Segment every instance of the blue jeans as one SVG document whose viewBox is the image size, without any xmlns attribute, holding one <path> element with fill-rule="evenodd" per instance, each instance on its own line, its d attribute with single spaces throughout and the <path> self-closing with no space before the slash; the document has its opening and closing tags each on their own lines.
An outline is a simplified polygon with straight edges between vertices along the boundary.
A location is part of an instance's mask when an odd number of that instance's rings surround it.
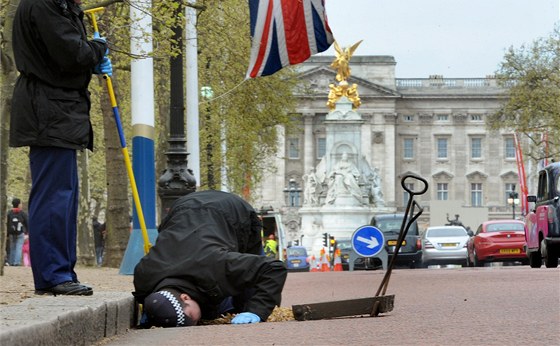
<svg viewBox="0 0 560 346">
<path fill-rule="evenodd" d="M 9 255 L 8 262 L 10 266 L 17 266 L 21 265 L 22 253 L 22 249 L 24 242 L 25 236 L 23 232 L 21 234 L 15 235 L 11 234 L 9 235 L 10 241 L 10 250 Z"/>
<path fill-rule="evenodd" d="M 103 261 L 103 257 L 104 247 L 102 246 L 97 246 L 95 247 L 96 259 L 96 264 L 99 266 L 101 266 Z"/>
</svg>

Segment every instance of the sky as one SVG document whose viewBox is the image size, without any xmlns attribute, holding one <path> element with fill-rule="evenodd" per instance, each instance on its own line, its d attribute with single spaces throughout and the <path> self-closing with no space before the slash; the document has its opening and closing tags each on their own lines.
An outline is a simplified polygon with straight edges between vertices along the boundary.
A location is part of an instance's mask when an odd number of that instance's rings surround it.
<svg viewBox="0 0 560 346">
<path fill-rule="evenodd" d="M 388 55 L 396 58 L 396 78 L 426 78 L 430 75 L 438 74 L 446 78 L 476 78 L 494 74 L 509 47 L 519 48 L 522 44 L 529 45 L 538 38 L 550 36 L 559 20 L 559 0 L 325 0 L 329 24 L 335 38 L 341 47 L 348 47 L 359 41 L 363 41 L 353 55 Z M 321 55 L 335 55 L 332 47 Z"/>
</svg>

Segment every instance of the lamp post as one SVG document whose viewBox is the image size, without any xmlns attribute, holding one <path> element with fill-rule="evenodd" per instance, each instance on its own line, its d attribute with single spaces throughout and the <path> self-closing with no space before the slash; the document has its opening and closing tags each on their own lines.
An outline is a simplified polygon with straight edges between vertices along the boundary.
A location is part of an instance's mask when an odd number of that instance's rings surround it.
<svg viewBox="0 0 560 346">
<path fill-rule="evenodd" d="M 186 149 L 185 126 L 185 115 L 183 83 L 183 57 L 181 53 L 170 59 L 170 109 L 169 126 L 170 132 L 168 141 L 169 147 L 165 154 L 167 157 L 167 166 L 163 174 L 158 181 L 158 192 L 161 202 L 161 211 L 160 220 L 166 216 L 169 209 L 175 200 L 196 190 L 196 180 L 191 169 L 188 168 L 188 162 L 187 157 L 189 154 Z M 178 25 L 173 29 L 174 33 L 174 38 L 178 43 L 180 52 L 182 51 L 183 33 L 182 28 Z"/>
<path fill-rule="evenodd" d="M 515 192 L 515 185 L 514 185 L 511 192 L 509 193 L 508 204 L 511 204 L 512 206 L 512 218 L 515 219 L 515 207 L 518 203 L 519 204 L 518 194 L 519 193 Z"/>
</svg>

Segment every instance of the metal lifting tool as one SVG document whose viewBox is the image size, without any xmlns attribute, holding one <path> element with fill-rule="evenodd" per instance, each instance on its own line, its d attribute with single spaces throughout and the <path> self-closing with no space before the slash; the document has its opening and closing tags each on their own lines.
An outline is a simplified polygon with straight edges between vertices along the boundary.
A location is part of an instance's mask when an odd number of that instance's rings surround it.
<svg viewBox="0 0 560 346">
<path fill-rule="evenodd" d="M 327 319 L 331 318 L 348 316 L 368 315 L 372 317 L 376 317 L 381 313 L 389 312 L 393 310 L 394 304 L 394 295 L 385 295 L 393 268 L 400 249 L 410 227 L 418 217 L 422 214 L 423 210 L 418 203 L 414 200 L 414 196 L 425 194 L 428 188 L 428 184 L 426 180 L 416 175 L 408 174 L 401 179 L 401 185 L 405 191 L 409 194 L 409 198 L 392 259 L 374 297 L 354 299 L 339 301 L 297 305 L 292 305 L 292 309 L 295 319 L 301 321 Z M 423 183 L 423 187 L 418 192 L 410 188 L 413 184 L 407 184 L 411 180 L 417 180 Z"/>
</svg>

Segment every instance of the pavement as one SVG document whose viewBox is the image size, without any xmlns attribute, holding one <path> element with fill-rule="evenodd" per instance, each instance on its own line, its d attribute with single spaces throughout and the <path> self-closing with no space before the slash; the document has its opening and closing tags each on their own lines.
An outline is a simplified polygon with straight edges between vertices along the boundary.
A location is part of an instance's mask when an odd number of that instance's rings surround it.
<svg viewBox="0 0 560 346">
<path fill-rule="evenodd" d="M 158 328 L 146 330 L 132 328 L 136 319 L 135 305 L 129 289 L 109 290 L 118 287 L 118 279 L 105 270 L 92 296 L 30 297 L 17 304 L 0 306 L 0 346 L 40 345 L 135 345 L 160 345 L 164 339 L 166 345 L 198 344 L 203 345 L 321 345 L 335 344 L 354 345 L 505 345 L 558 345 L 558 326 L 560 322 L 558 299 L 560 271 L 555 268 L 534 269 L 528 266 L 488 267 L 479 268 L 402 269 L 393 272 L 388 292 L 395 295 L 395 310 L 378 318 L 345 318 L 305 322 L 293 321 L 242 326 L 234 325 L 201 326 L 194 328 Z M 313 273 L 289 273 L 283 293 L 282 306 L 289 307 L 295 304 L 305 304 L 371 297 L 382 280 L 384 271 L 372 271 Z M 130 285 L 130 277 L 122 277 L 123 287 Z M 0 282 L 6 284 L 10 277 L 0 277 Z"/>
<path fill-rule="evenodd" d="M 29 298 L 18 304 L 5 306 L 0 309 L 0 345 L 12 346 L 37 345 L 91 345 L 105 338 L 122 334 L 134 326 L 136 321 L 134 300 L 130 292 L 96 292 L 91 296 L 65 296 L 33 298 Z"/>
</svg>

